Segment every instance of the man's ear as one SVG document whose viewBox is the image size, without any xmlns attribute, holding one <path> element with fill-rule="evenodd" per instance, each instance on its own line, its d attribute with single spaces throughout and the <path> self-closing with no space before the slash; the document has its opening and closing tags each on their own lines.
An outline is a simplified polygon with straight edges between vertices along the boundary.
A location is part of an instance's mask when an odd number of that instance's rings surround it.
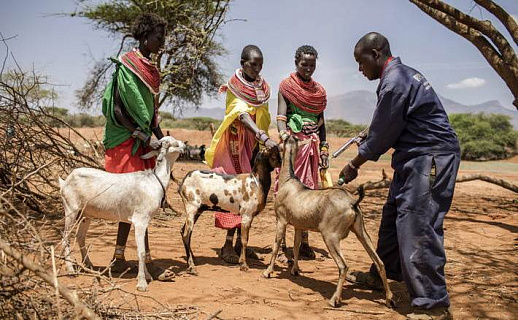
<svg viewBox="0 0 518 320">
<path fill-rule="evenodd" d="M 240 61 L 241 67 L 244 67 L 245 61 L 246 63 L 245 59 L 241 59 Z"/>
<path fill-rule="evenodd" d="M 372 55 L 375 61 L 376 60 L 380 57 L 380 52 L 376 49 L 371 49 Z"/>
</svg>

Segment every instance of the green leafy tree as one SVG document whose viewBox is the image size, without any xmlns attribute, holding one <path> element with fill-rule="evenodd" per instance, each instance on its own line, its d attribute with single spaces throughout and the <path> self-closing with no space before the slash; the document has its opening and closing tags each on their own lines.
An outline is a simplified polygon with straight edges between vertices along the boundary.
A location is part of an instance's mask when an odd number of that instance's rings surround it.
<svg viewBox="0 0 518 320">
<path fill-rule="evenodd" d="M 478 114 L 454 114 L 450 115 L 450 121 L 457 134 L 461 147 L 461 158 L 465 160 L 487 160 L 504 159 L 513 156 L 516 152 L 518 132 L 513 130 L 508 116 L 496 114 L 488 114 L 480 113 Z"/>
<path fill-rule="evenodd" d="M 86 18 L 92 21 L 97 28 L 107 31 L 121 39 L 121 49 L 129 50 L 130 46 L 136 46 L 134 40 L 124 41 L 130 37 L 132 23 L 139 14 L 146 12 L 153 12 L 164 18 L 168 23 L 165 49 L 154 58 L 161 73 L 162 79 L 161 95 L 159 99 L 159 105 L 167 104 L 180 110 L 187 104 L 199 105 L 204 95 L 215 96 L 222 81 L 222 76 L 216 60 L 226 52 L 218 40 L 217 32 L 224 20 L 225 15 L 229 7 L 230 0 L 203 1 L 199 0 L 111 0 L 111 1 L 90 5 L 85 1 L 80 1 L 80 8 L 72 16 Z M 100 104 L 103 91 L 110 77 L 112 65 L 106 58 L 95 63 L 89 78 L 81 90 L 77 94 L 81 108 L 88 108 Z"/>
</svg>

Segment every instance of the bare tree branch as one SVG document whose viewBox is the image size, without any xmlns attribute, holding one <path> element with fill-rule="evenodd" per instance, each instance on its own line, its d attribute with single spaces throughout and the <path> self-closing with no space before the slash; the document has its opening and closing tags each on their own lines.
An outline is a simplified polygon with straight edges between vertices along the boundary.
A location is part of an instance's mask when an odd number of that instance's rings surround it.
<svg viewBox="0 0 518 320">
<path fill-rule="evenodd" d="M 513 103 L 518 110 L 518 59 L 515 51 L 501 33 L 488 21 L 480 21 L 439 0 L 408 0 L 422 11 L 446 27 L 469 41 L 478 49 L 489 64 L 503 80 L 509 88 L 515 99 Z M 513 39 L 516 43 L 516 34 L 518 29 L 513 17 L 489 0 L 476 0 L 475 2 L 485 8 L 500 19 L 506 21 L 505 25 L 513 37 Z"/>
</svg>

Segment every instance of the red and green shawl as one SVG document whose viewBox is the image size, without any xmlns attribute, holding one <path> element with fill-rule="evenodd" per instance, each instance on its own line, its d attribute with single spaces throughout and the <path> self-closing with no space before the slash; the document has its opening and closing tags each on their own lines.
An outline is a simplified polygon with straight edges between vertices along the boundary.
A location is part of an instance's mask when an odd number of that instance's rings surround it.
<svg viewBox="0 0 518 320">
<path fill-rule="evenodd" d="M 317 114 L 321 114 L 327 106 L 327 96 L 324 87 L 312 79 L 308 82 L 304 82 L 296 73 L 292 73 L 289 77 L 283 80 L 280 84 L 279 89 L 280 93 L 296 107 L 306 112 Z"/>
<path fill-rule="evenodd" d="M 106 149 L 114 148 L 130 138 L 132 133 L 128 131 L 125 127 L 118 123 L 114 113 L 114 90 L 118 90 L 126 111 L 135 123 L 146 133 L 151 136 L 152 132 L 151 127 L 157 125 L 152 123 L 156 118 L 154 116 L 156 112 L 155 95 L 158 93 L 160 84 L 160 75 L 158 69 L 146 58 L 142 55 L 138 49 L 134 50 L 123 55 L 118 60 L 111 58 L 116 65 L 116 70 L 113 75 L 113 79 L 108 85 L 103 96 L 102 107 L 103 113 L 106 118 L 106 123 L 103 141 Z M 131 153 L 134 155 L 140 144 L 138 138 Z"/>
</svg>

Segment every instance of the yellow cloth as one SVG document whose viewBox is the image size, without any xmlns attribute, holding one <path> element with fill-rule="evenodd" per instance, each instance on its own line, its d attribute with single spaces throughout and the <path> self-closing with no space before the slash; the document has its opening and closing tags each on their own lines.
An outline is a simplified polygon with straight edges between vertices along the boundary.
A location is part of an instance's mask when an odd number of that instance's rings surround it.
<svg viewBox="0 0 518 320">
<path fill-rule="evenodd" d="M 333 187 L 333 183 L 331 175 L 328 169 L 320 169 L 320 174 L 322 186 L 322 188 L 328 188 Z"/>
<path fill-rule="evenodd" d="M 215 151 L 223 135 L 233 122 L 241 113 L 247 113 L 251 115 L 255 115 L 255 123 L 260 130 L 264 130 L 267 135 L 268 133 L 268 129 L 271 122 L 271 117 L 268 108 L 268 102 L 258 107 L 251 106 L 242 100 L 238 98 L 229 90 L 226 97 L 226 107 L 225 116 L 223 121 L 213 137 L 210 146 L 205 153 L 205 159 L 209 167 L 213 168 L 213 161 L 215 156 Z"/>
</svg>

